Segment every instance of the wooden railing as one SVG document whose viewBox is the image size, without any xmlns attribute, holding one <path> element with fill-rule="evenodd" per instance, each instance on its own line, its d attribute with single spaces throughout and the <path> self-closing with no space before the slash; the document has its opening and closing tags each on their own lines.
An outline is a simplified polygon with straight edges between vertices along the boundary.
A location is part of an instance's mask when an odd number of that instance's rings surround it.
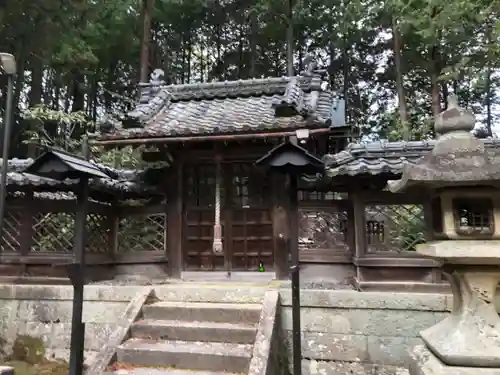
<svg viewBox="0 0 500 375">
<path fill-rule="evenodd" d="M 37 200 L 13 199 L 8 201 L 5 214 L 4 227 L 1 234 L 0 275 L 38 274 L 56 275 L 65 274 L 61 267 L 55 271 L 56 266 L 70 262 L 73 254 L 75 214 L 76 204 L 71 200 Z M 167 229 L 166 224 L 165 205 L 138 207 L 118 207 L 90 202 L 87 216 L 86 247 L 86 261 L 89 266 L 106 266 L 118 264 L 166 262 Z"/>
</svg>

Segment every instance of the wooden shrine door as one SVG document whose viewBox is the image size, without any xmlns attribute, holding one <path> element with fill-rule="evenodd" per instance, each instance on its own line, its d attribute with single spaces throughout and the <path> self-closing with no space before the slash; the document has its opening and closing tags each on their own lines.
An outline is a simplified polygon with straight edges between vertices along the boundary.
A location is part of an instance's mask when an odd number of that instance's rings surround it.
<svg viewBox="0 0 500 375">
<path fill-rule="evenodd" d="M 223 253 L 215 253 L 212 248 L 213 240 L 215 212 L 216 168 L 215 164 L 193 165 L 186 165 L 185 172 L 185 206 L 183 254 L 184 270 L 213 270 L 258 271 L 259 263 L 263 264 L 265 270 L 272 270 L 274 265 L 271 211 L 271 198 L 269 180 L 266 175 L 251 163 L 222 163 L 221 167 L 220 185 L 222 238 L 223 248 Z"/>
</svg>

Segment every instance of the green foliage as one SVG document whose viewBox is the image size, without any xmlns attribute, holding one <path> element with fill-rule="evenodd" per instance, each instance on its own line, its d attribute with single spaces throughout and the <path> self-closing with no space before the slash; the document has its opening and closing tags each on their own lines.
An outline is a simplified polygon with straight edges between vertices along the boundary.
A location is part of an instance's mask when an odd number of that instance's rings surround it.
<svg viewBox="0 0 500 375">
<path fill-rule="evenodd" d="M 500 11 L 496 0 L 450 0 L 445 3 L 434 0 L 387 0 L 380 2 L 333 0 L 305 0 L 293 2 L 294 48 L 295 70 L 299 72 L 305 68 L 304 59 L 309 54 L 315 55 L 328 70 L 331 86 L 347 98 L 348 122 L 362 133 L 395 139 L 401 137 L 401 122 L 394 108 L 397 85 L 391 32 L 395 19 L 401 34 L 402 76 L 409 112 L 412 138 L 423 138 L 429 134 L 428 122 L 431 115 L 431 73 L 436 65 L 442 106 L 447 91 L 456 91 L 462 103 L 473 106 L 484 115 L 498 104 L 500 53 Z M 49 109 L 72 117 L 71 112 L 80 112 L 93 124 L 105 113 L 121 113 L 132 105 L 138 75 L 140 48 L 143 28 L 141 11 L 143 0 L 96 1 L 7 0 L 0 10 L 0 50 L 16 53 L 21 77 L 15 100 L 21 114 L 28 108 L 44 104 L 44 113 L 35 113 L 38 119 L 48 114 Z M 163 68 L 168 83 L 179 83 L 286 75 L 286 26 L 289 22 L 286 2 L 278 0 L 223 1 L 189 0 L 155 0 L 152 16 L 149 68 Z M 28 139 L 33 136 L 29 118 L 20 117 L 18 130 L 29 130 L 26 135 Z M 484 124 L 499 123 L 499 114 L 494 112 L 481 120 Z M 84 133 L 78 124 L 74 129 L 78 139 Z M 59 123 L 64 124 L 64 119 L 55 119 Z"/>
<path fill-rule="evenodd" d="M 425 222 L 419 216 L 408 217 L 408 220 L 401 224 L 401 234 L 403 243 L 406 245 L 406 251 L 416 251 L 416 245 L 424 243 L 426 241 L 425 234 L 427 229 Z"/>
<path fill-rule="evenodd" d="M 26 143 L 36 143 L 44 146 L 48 146 L 68 150 L 74 152 L 78 152 L 81 145 L 81 137 L 75 139 L 74 132 L 77 127 L 86 132 L 94 125 L 88 119 L 85 113 L 81 111 L 69 113 L 50 109 L 45 106 L 40 105 L 25 110 L 22 115 L 24 119 L 30 121 L 32 125 L 25 133 L 27 138 L 23 141 Z M 50 135 L 46 127 L 50 126 L 52 131 Z"/>
<path fill-rule="evenodd" d="M 22 361 L 32 365 L 43 362 L 45 359 L 45 349 L 43 341 L 40 337 L 34 337 L 27 335 L 18 335 L 15 340 L 12 347 L 12 360 Z"/>
</svg>

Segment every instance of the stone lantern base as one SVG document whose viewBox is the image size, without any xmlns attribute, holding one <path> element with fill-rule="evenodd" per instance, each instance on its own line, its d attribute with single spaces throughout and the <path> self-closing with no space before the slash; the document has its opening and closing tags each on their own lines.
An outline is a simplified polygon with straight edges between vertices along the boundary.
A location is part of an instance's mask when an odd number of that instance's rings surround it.
<svg viewBox="0 0 500 375">
<path fill-rule="evenodd" d="M 500 279 L 500 241 L 463 240 L 453 241 L 433 241 L 418 246 L 417 250 L 420 254 L 444 261 L 443 270 L 450 282 L 453 294 L 453 307 L 449 317 L 420 333 L 424 346 L 418 346 L 410 353 L 412 360 L 410 367 L 410 375 L 470 375 L 468 374 L 500 375 L 500 319 L 494 304 L 497 289 Z"/>
<path fill-rule="evenodd" d="M 451 366 L 446 365 L 423 345 L 418 345 L 410 353 L 409 371 L 411 375 L 500 375 L 500 368 L 471 367 Z"/>
</svg>

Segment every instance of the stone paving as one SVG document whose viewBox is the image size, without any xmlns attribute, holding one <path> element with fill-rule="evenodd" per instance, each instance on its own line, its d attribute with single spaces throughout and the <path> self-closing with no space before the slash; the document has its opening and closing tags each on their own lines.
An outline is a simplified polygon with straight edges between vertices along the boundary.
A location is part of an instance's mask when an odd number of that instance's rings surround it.
<svg viewBox="0 0 500 375">
<path fill-rule="evenodd" d="M 172 369 L 165 369 L 143 368 L 138 368 L 131 370 L 119 370 L 112 372 L 106 372 L 102 375 L 229 375 L 226 373 L 221 373 L 201 371 L 180 370 Z"/>
<path fill-rule="evenodd" d="M 276 280 L 274 272 L 232 272 L 229 278 L 226 272 L 210 271 L 203 271 L 189 272 L 182 272 L 182 279 L 156 278 L 150 278 L 144 275 L 134 275 L 118 276 L 114 280 L 96 282 L 91 284 L 104 285 L 158 285 L 195 282 L 216 283 L 258 283 L 256 284 L 270 283 Z M 308 268 L 306 265 L 301 271 L 301 287 L 307 289 L 328 289 L 339 290 L 343 289 L 352 290 L 354 289 L 350 282 L 340 282 L 337 275 L 328 267 L 320 267 Z M 290 280 L 280 280 L 279 284 L 286 287 L 290 285 Z"/>
</svg>

